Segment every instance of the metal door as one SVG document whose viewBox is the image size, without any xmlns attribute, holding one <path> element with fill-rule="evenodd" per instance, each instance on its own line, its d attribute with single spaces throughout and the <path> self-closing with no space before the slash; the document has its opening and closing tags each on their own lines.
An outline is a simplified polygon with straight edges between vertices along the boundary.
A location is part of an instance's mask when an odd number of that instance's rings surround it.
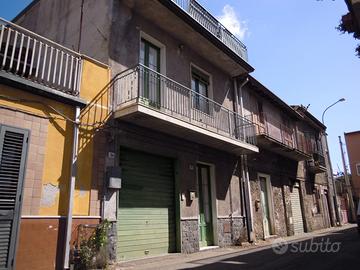
<svg viewBox="0 0 360 270">
<path fill-rule="evenodd" d="M 120 149 L 120 161 L 123 173 L 122 178 L 123 180 L 122 187 L 119 193 L 119 203 L 117 228 L 118 232 L 117 251 L 119 260 L 127 260 L 131 259 L 164 254 L 176 251 L 176 236 L 174 184 L 174 173 L 173 160 L 163 157 L 123 148 Z"/>
<path fill-rule="evenodd" d="M 25 167 L 26 156 L 28 140 L 28 132 L 24 130 L 14 128 L 6 126 L 0 126 L 0 269 L 13 269 L 19 223 L 19 220 L 21 204 L 21 197 L 23 182 Z"/>
<path fill-rule="evenodd" d="M 304 233 L 304 226 L 302 212 L 301 208 L 300 193 L 300 187 L 295 185 L 290 195 L 291 197 L 291 205 L 292 213 L 294 228 L 294 232 L 295 234 L 299 234 Z"/>
</svg>

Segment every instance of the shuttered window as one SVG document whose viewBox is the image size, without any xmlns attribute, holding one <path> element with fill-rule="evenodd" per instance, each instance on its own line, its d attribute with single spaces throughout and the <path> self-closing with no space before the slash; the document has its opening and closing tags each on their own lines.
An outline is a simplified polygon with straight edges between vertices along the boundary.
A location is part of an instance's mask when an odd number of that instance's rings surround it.
<svg viewBox="0 0 360 270">
<path fill-rule="evenodd" d="M 14 128 L 0 125 L 0 269 L 10 269 L 12 266 L 15 250 L 15 246 L 19 219 L 20 205 L 22 186 L 24 175 L 24 171 L 27 148 L 28 132 L 24 130 Z"/>
</svg>

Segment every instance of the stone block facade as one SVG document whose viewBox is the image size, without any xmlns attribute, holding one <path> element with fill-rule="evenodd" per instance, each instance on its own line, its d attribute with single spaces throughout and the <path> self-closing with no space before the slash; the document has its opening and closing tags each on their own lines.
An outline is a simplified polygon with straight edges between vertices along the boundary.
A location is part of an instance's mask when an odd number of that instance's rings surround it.
<svg viewBox="0 0 360 270">
<path fill-rule="evenodd" d="M 199 251 L 199 231 L 198 220 L 182 220 L 181 223 L 181 252 L 186 254 L 189 253 L 193 253 L 197 251 Z"/>
</svg>

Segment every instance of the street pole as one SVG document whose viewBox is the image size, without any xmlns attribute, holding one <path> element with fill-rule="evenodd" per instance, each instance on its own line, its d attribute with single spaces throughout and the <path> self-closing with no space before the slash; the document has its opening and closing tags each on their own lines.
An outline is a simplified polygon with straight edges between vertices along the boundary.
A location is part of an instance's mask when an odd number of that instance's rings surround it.
<svg viewBox="0 0 360 270">
<path fill-rule="evenodd" d="M 327 176 L 329 189 L 330 191 L 330 185 L 329 176 L 332 184 L 333 201 L 335 214 L 336 221 L 339 226 L 341 226 L 341 222 L 339 206 L 337 198 L 337 194 L 336 185 L 333 175 L 332 165 L 331 162 L 329 149 L 327 140 L 327 136 L 326 132 L 324 132 L 326 147 L 326 158 L 328 162 L 329 165 L 330 175 Z M 323 112 L 322 115 L 322 124 L 324 124 L 324 120 L 325 114 L 328 110 L 337 104 L 345 101 L 345 98 L 341 98 L 335 102 L 327 107 Z M 327 174 L 329 174 L 329 172 L 327 169 Z"/>
<path fill-rule="evenodd" d="M 341 138 L 341 136 L 338 136 L 339 140 L 340 148 L 341 152 L 342 160 L 344 171 L 344 175 L 346 187 L 347 194 L 349 199 L 349 205 L 350 209 L 351 219 L 352 222 L 356 222 L 356 218 L 355 209 L 352 192 L 351 186 L 347 170 L 343 148 L 343 144 Z"/>
</svg>

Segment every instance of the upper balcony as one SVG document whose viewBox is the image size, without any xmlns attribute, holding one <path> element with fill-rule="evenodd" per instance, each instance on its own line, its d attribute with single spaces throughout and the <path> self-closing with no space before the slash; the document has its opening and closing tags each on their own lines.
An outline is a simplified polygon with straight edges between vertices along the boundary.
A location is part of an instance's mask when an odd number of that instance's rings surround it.
<svg viewBox="0 0 360 270">
<path fill-rule="evenodd" d="M 114 117 L 122 120 L 131 122 L 141 126 L 156 130 L 191 141 L 219 149 L 228 152 L 236 154 L 242 154 L 250 152 L 258 152 L 258 148 L 255 145 L 255 127 L 253 123 L 243 118 L 239 115 L 208 98 L 167 77 L 140 64 L 135 67 L 127 70 L 119 74 L 114 78 L 113 85 L 113 104 Z"/>
<path fill-rule="evenodd" d="M 247 49 L 245 45 L 223 25 L 203 7 L 195 0 L 170 0 L 175 3 L 197 22 L 205 28 L 209 32 L 218 39 L 225 45 L 239 56 L 246 61 L 248 61 Z"/>
<path fill-rule="evenodd" d="M 21 84 L 36 90 L 41 88 L 41 92 L 47 95 L 56 96 L 76 101 L 78 100 L 81 76 L 82 64 L 82 60 L 81 55 L 71 50 L 15 24 L 0 18 L 0 75 L 1 80 Z"/>
<path fill-rule="evenodd" d="M 228 30 L 213 16 L 204 8 L 194 0 L 136 0 L 127 5 L 133 12 L 136 23 L 136 27 L 142 31 L 149 31 L 150 36 L 155 34 L 151 32 L 167 34 L 175 41 L 179 53 L 190 50 L 205 60 L 224 71 L 231 76 L 234 77 L 252 72 L 254 69 L 247 61 L 247 50 L 245 45 Z M 125 3 L 131 2 L 129 1 L 122 1 Z"/>
<path fill-rule="evenodd" d="M 297 144 L 295 130 L 281 122 L 273 116 L 265 113 L 261 113 L 260 115 L 255 115 L 253 114 L 245 117 L 256 123 L 256 132 L 258 145 L 263 148 L 297 161 L 306 160 L 311 158 L 311 154 L 299 148 Z"/>
</svg>

